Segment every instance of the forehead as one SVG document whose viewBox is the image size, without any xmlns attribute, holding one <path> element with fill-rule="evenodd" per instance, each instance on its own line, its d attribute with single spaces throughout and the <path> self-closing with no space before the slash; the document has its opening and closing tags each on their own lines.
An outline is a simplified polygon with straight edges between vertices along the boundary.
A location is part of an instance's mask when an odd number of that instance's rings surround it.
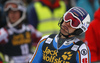
<svg viewBox="0 0 100 63">
<path fill-rule="evenodd" d="M 11 10 L 11 8 L 8 12 L 8 13 L 11 12 L 16 12 L 20 13 L 22 11 L 18 10 Z"/>
</svg>

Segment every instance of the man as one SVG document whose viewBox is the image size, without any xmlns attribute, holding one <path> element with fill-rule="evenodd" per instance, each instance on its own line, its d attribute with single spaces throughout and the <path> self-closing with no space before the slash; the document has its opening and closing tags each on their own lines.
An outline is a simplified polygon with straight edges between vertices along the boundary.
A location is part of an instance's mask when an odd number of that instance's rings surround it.
<svg viewBox="0 0 100 63">
<path fill-rule="evenodd" d="M 26 16 L 26 12 L 25 7 L 24 7 L 22 2 L 18 1 L 15 1 L 12 0 L 8 1 L 5 3 L 4 10 L 6 13 L 7 22 L 7 26 L 4 27 L 0 29 L 0 45 L 4 44 L 2 45 L 4 45 L 4 49 L 3 51 L 6 56 L 6 58 L 9 57 L 11 58 L 6 60 L 11 60 L 10 59 L 15 63 L 28 63 L 28 61 L 30 58 L 32 53 L 31 50 L 32 44 L 35 45 L 36 45 L 38 41 L 39 41 L 41 37 L 41 33 L 35 30 L 35 28 L 28 24 L 25 24 L 24 21 L 26 17 L 24 16 Z M 9 61 L 7 62 L 10 63 Z"/>
<path fill-rule="evenodd" d="M 49 35 L 43 37 L 38 44 L 37 48 L 33 56 L 29 62 L 32 63 L 91 63 L 90 58 L 90 53 L 89 49 L 87 45 L 77 38 L 76 37 L 76 36 L 81 34 L 82 33 L 86 31 L 89 24 L 90 20 L 89 14 L 83 9 L 79 7 L 74 7 L 70 9 L 64 14 L 64 15 L 60 23 L 59 22 L 60 27 L 60 31 L 59 34 L 55 34 Z"/>
<path fill-rule="evenodd" d="M 100 6 L 96 12 L 95 11 L 94 18 L 90 24 L 87 31 L 86 30 L 85 41 L 86 41 L 88 46 L 89 46 L 91 53 L 91 62 L 95 63 L 99 62 L 97 63 L 100 63 L 100 27 L 99 29 L 100 25 L 100 15 L 99 17 L 100 11 Z M 100 4 L 100 0 L 99 0 L 99 4 Z"/>
<path fill-rule="evenodd" d="M 59 0 L 40 0 L 39 2 L 35 2 L 33 6 L 34 7 L 31 7 L 29 12 L 28 13 L 28 19 L 30 24 L 31 24 L 38 30 L 44 35 L 42 36 L 47 35 L 53 33 L 59 33 L 59 27 L 57 23 L 58 23 L 59 18 L 63 16 L 63 15 L 66 11 L 66 6 L 64 2 Z"/>
</svg>

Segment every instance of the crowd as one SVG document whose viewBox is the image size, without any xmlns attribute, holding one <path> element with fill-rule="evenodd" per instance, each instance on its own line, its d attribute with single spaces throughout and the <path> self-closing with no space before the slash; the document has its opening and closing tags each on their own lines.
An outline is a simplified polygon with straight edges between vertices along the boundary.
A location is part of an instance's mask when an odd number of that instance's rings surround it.
<svg viewBox="0 0 100 63">
<path fill-rule="evenodd" d="M 61 30 L 67 27 L 61 26 L 63 24 L 60 24 L 60 26 L 59 28 L 58 23 L 64 23 L 62 21 L 62 18 L 64 21 L 64 16 L 68 10 L 69 11 L 72 7 L 74 10 L 77 10 L 78 7 L 81 7 L 79 11 L 81 11 L 86 10 L 86 11 L 90 16 L 90 22 L 87 22 L 90 24 L 89 27 L 87 26 L 89 25 L 85 26 L 89 28 L 87 28 L 87 29 L 86 33 L 81 31 L 78 31 L 79 35 L 75 35 L 76 37 L 88 45 L 83 47 L 89 47 L 90 51 L 86 51 L 89 52 L 91 53 L 91 62 L 95 63 L 100 61 L 100 49 L 99 45 L 100 39 L 100 33 L 99 24 L 100 19 L 99 15 L 100 11 L 100 0 L 0 0 L 0 63 L 28 63 L 31 58 L 32 58 L 32 54 L 36 54 L 37 51 L 39 47 L 40 42 L 42 42 L 44 43 L 47 38 L 47 37 L 51 38 L 49 37 L 51 36 L 46 36 L 44 41 L 43 38 L 44 38 L 43 36 L 47 35 L 56 34 L 60 37 L 60 35 L 67 36 L 60 33 L 62 32 Z M 57 42 L 60 43 L 59 48 L 64 42 L 60 42 L 60 41 L 64 41 L 66 40 L 61 37 Z M 72 41 L 77 38 L 73 38 L 74 36 L 69 37 L 69 34 L 67 38 L 73 39 Z M 76 12 L 76 15 L 74 12 L 70 11 L 71 12 L 76 16 L 78 12 Z M 83 17 L 81 17 L 83 18 L 78 20 L 81 20 L 85 18 Z M 77 8 L 74 9 L 74 7 L 75 7 Z M 74 25 L 69 24 L 72 26 Z M 85 49 L 88 50 L 88 48 Z M 43 54 L 40 52 L 39 52 L 39 53 Z M 37 54 L 36 58 L 38 56 Z M 45 60 L 44 62 L 47 60 L 43 59 Z M 48 47 L 47 49 L 49 50 Z M 72 17 L 71 19 L 73 19 Z M 74 26 L 73 28 L 75 28 Z M 37 45 L 38 43 L 38 47 Z M 51 49 L 50 51 L 52 51 Z M 82 8 L 84 9 L 81 9 Z M 82 29 L 83 31 L 83 28 Z M 41 47 L 42 49 L 42 46 Z M 37 47 L 37 50 L 36 49 Z"/>
</svg>

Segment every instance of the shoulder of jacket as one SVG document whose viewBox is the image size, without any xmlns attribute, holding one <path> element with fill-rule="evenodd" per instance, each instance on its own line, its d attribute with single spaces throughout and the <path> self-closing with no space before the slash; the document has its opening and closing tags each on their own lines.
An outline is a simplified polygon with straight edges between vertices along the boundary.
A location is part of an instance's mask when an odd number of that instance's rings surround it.
<svg viewBox="0 0 100 63">
<path fill-rule="evenodd" d="M 43 36 L 40 40 L 40 41 L 49 37 L 51 35 L 45 35 L 47 36 Z"/>
</svg>

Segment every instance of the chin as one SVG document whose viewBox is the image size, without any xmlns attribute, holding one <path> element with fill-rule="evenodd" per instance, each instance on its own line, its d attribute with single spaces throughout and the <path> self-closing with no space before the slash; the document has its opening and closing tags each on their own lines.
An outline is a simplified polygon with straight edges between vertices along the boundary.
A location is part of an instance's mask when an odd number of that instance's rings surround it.
<svg viewBox="0 0 100 63">
<path fill-rule="evenodd" d="M 62 30 L 60 32 L 65 35 L 69 35 L 67 34 L 69 33 Z"/>
<path fill-rule="evenodd" d="M 9 22 L 14 23 L 17 22 L 15 21 L 17 20 L 13 20 Z"/>
</svg>

